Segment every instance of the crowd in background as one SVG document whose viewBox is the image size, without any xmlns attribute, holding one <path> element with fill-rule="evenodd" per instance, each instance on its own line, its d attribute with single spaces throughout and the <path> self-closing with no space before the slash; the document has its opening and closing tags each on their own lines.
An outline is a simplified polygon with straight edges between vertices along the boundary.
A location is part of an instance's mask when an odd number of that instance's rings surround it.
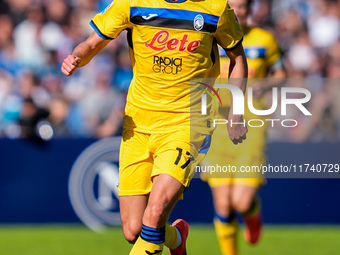
<svg viewBox="0 0 340 255">
<path fill-rule="evenodd" d="M 313 117 L 303 115 L 297 108 L 291 108 L 287 117 L 298 120 L 299 124 L 296 128 L 268 128 L 269 141 L 302 142 L 306 141 L 317 142 L 326 141 L 333 142 L 339 140 L 340 128 L 340 34 L 340 0 L 259 0 L 255 2 L 254 11 L 252 19 L 253 25 L 262 27 L 273 33 L 278 41 L 283 54 L 284 63 L 290 79 L 285 86 L 300 87 L 308 89 L 313 95 L 307 106 Z"/>
<path fill-rule="evenodd" d="M 60 68 L 63 59 L 72 52 L 74 47 L 88 37 L 93 31 L 89 24 L 94 15 L 104 9 L 110 2 L 104 0 L 0 0 L 0 137 L 16 138 L 36 136 L 35 128 L 40 120 L 48 121 L 53 128 L 54 137 L 93 137 L 100 138 L 121 133 L 124 108 L 129 83 L 133 76 L 125 32 L 114 40 L 86 66 L 76 71 L 73 76 L 67 77 L 61 73 Z M 340 77 L 340 0 L 254 0 L 252 24 L 266 29 L 272 32 L 280 44 L 286 69 L 290 78 L 309 78 L 315 81 L 319 78 L 339 78 L 324 80 L 320 82 L 299 82 L 297 86 L 305 87 L 312 92 L 312 100 L 307 105 L 313 117 L 303 118 L 297 111 L 295 116 L 289 116 L 307 123 L 294 128 L 269 129 L 269 140 L 298 142 L 309 141 L 338 141 L 340 132 L 340 86 L 337 82 Z"/>
</svg>

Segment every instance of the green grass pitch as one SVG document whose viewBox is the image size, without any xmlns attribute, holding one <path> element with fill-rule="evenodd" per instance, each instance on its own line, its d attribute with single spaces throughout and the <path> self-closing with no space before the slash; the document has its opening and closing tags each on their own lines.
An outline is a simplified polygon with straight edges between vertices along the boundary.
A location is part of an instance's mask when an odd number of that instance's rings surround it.
<svg viewBox="0 0 340 255">
<path fill-rule="evenodd" d="M 0 254 L 5 255 L 91 255 L 95 254 L 106 255 L 127 255 L 131 247 L 124 239 L 121 228 L 114 227 L 105 232 L 100 234 L 93 232 L 82 226 L 78 225 L 47 225 L 19 226 L 4 225 L 6 226 L 0 226 Z M 256 247 L 251 247 L 244 242 L 240 233 L 240 254 L 251 255 L 274 255 L 298 255 L 302 254 L 313 255 L 335 255 L 340 254 L 339 244 L 340 236 L 340 226 L 266 226 L 264 232 L 261 242 Z M 219 249 L 214 230 L 212 225 L 191 225 L 190 233 L 187 245 L 188 255 L 220 255 Z M 166 250 L 162 254 L 169 254 Z"/>
</svg>

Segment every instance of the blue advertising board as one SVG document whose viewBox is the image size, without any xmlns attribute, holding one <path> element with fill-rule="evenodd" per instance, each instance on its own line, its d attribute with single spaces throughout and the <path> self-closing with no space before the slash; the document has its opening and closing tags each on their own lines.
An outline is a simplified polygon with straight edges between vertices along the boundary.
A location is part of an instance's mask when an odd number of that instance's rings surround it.
<svg viewBox="0 0 340 255">
<path fill-rule="evenodd" d="M 58 139 L 52 140 L 47 143 L 38 143 L 28 140 L 18 140 L 0 139 L 0 223 L 73 223 L 82 221 L 89 227 L 95 230 L 100 229 L 108 225 L 120 224 L 119 217 L 119 209 L 117 197 L 118 172 L 118 154 L 120 137 L 97 141 L 93 139 Z M 288 179 L 267 179 L 267 183 L 260 191 L 262 200 L 265 223 L 322 224 L 340 224 L 340 178 Z M 280 164 L 282 159 L 278 155 L 284 154 L 288 161 L 297 164 L 310 163 L 337 162 L 340 149 L 340 144 L 269 144 L 267 150 L 268 164 Z M 179 217 L 184 218 L 190 222 L 207 223 L 212 222 L 213 209 L 210 189 L 207 184 L 199 179 L 194 179 L 184 195 L 184 201 L 179 201 L 171 216 L 171 220 Z M 323 162 L 317 162 L 321 152 Z"/>
</svg>

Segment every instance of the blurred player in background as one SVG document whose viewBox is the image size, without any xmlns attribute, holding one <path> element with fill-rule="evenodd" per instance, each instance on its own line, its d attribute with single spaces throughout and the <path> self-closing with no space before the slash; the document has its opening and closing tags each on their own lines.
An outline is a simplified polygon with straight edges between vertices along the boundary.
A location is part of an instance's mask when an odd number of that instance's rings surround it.
<svg viewBox="0 0 340 255">
<path fill-rule="evenodd" d="M 194 141 L 190 140 L 190 78 L 217 78 L 220 69 L 217 43 L 225 49 L 231 61 L 229 78 L 247 78 L 247 64 L 242 44 L 243 32 L 232 11 L 225 0 L 212 1 L 174 0 L 143 1 L 115 0 L 101 13 L 96 15 L 90 23 L 95 31 L 86 41 L 78 45 L 62 64 L 63 74 L 72 75 L 77 68 L 85 65 L 113 39 L 117 37 L 122 30 L 128 29 L 128 39 L 133 66 L 134 76 L 129 89 L 125 111 L 123 137 L 120 154 L 120 178 L 119 189 L 121 216 L 125 238 L 134 245 L 130 254 L 161 254 L 164 246 L 170 247 L 170 255 L 187 255 L 185 245 L 188 233 L 188 224 L 182 220 L 176 220 L 172 227 L 167 224 L 168 215 L 175 204 L 191 180 L 190 163 L 196 164 L 201 145 L 209 145 L 212 128 L 206 123 L 201 133 L 197 134 Z M 245 139 L 246 128 L 241 125 L 228 128 L 229 135 L 235 144 Z M 243 116 L 230 114 L 229 118 L 234 121 L 243 121 Z M 237 84 L 245 92 L 246 79 Z"/>
<path fill-rule="evenodd" d="M 221 250 L 224 255 L 230 255 L 237 254 L 237 245 L 236 241 L 237 231 L 237 220 L 235 216 L 235 211 L 241 214 L 245 221 L 246 227 L 244 235 L 246 241 L 252 244 L 256 244 L 260 237 L 262 223 L 259 198 L 257 196 L 257 191 L 264 181 L 261 177 L 256 174 L 240 178 L 233 176 L 229 178 L 208 178 L 208 182 L 212 190 L 215 212 L 214 222 L 217 235 Z M 251 12 L 251 0 L 230 0 L 229 5 L 233 8 L 245 35 L 243 44 L 245 48 L 249 70 L 249 78 L 262 78 L 269 77 L 282 79 L 271 79 L 265 82 L 260 80 L 254 80 L 250 79 L 248 85 L 252 87 L 253 91 L 253 102 L 254 108 L 259 110 L 267 109 L 265 97 L 265 93 L 270 90 L 275 86 L 279 86 L 283 81 L 286 75 L 282 61 L 279 47 L 277 42 L 272 34 L 262 29 L 249 26 L 248 22 Z M 265 162 L 266 128 L 266 124 L 262 127 L 248 127 L 247 140 L 243 143 L 236 146 L 227 138 L 225 131 L 222 125 L 218 125 L 212 137 L 212 142 L 211 147 L 202 164 L 207 166 L 212 165 L 226 166 L 230 164 L 238 169 L 242 166 L 258 166 Z M 227 90 L 220 90 L 219 93 L 224 103 L 220 111 L 220 119 L 227 119 L 228 108 L 231 104 L 229 99 L 230 97 Z M 228 77 L 229 58 L 221 51 L 221 77 Z M 246 121 L 253 119 L 264 119 L 265 116 L 258 116 L 250 112 L 246 106 L 244 117 Z"/>
</svg>

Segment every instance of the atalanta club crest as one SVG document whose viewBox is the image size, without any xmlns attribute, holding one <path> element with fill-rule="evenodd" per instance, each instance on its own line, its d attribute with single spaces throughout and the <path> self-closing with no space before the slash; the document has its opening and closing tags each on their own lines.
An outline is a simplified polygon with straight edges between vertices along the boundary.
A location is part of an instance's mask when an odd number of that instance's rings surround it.
<svg viewBox="0 0 340 255">
<path fill-rule="evenodd" d="M 199 14 L 198 16 L 197 14 L 194 20 L 194 26 L 195 30 L 199 31 L 203 28 L 204 24 L 204 20 L 203 16 Z"/>
</svg>

